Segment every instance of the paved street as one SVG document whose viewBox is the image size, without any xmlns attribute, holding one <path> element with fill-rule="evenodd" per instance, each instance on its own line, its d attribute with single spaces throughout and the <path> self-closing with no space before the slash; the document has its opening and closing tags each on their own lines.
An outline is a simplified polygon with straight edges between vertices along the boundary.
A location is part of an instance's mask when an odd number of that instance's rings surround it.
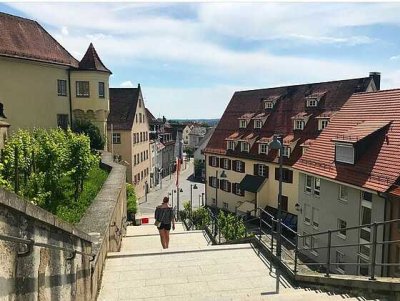
<svg viewBox="0 0 400 301">
<path fill-rule="evenodd" d="M 170 197 L 170 204 L 172 207 L 172 195 L 167 195 L 176 189 L 175 182 L 175 174 L 173 174 L 170 179 L 170 175 L 162 179 L 162 189 L 159 184 L 149 192 L 147 196 L 147 202 L 145 197 L 139 198 L 139 216 L 153 216 L 156 206 L 160 205 L 164 196 Z M 192 189 L 193 195 L 193 207 L 196 208 L 199 206 L 199 199 L 201 202 L 201 195 L 204 191 L 204 183 L 194 182 L 190 180 L 194 169 L 193 164 L 193 159 L 189 162 L 187 162 L 187 168 L 180 173 L 180 188 L 184 191 L 179 193 L 179 198 L 180 210 L 184 209 L 183 208 L 183 203 L 190 200 L 190 187 L 195 184 L 199 189 Z M 176 193 L 173 193 L 173 203 L 174 207 L 177 206 L 177 198 Z"/>
</svg>

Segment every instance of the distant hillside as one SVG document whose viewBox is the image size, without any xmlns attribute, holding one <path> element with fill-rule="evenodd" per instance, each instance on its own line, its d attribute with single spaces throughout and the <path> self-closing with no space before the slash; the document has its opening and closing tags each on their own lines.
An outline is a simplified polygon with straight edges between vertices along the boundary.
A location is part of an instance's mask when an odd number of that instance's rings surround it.
<svg viewBox="0 0 400 301">
<path fill-rule="evenodd" d="M 206 124 L 212 127 L 212 126 L 216 126 L 220 119 L 170 119 L 169 122 L 174 123 L 183 123 L 194 122 L 204 124 Z"/>
</svg>

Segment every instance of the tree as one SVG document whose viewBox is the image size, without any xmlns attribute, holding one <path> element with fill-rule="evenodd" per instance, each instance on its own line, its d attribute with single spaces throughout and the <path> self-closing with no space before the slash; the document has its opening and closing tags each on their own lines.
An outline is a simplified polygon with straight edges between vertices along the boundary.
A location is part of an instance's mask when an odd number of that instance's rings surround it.
<svg viewBox="0 0 400 301">
<path fill-rule="evenodd" d="M 194 174 L 195 178 L 201 178 L 202 176 L 202 172 L 205 166 L 204 161 L 197 159 L 195 160 L 194 161 Z"/>
<path fill-rule="evenodd" d="M 88 136 L 90 140 L 90 148 L 100 150 L 104 149 L 105 141 L 105 140 L 101 134 L 99 128 L 94 125 L 91 121 L 87 120 L 79 120 L 79 119 L 74 121 L 72 128 L 75 133 L 77 133 L 84 134 Z"/>
</svg>

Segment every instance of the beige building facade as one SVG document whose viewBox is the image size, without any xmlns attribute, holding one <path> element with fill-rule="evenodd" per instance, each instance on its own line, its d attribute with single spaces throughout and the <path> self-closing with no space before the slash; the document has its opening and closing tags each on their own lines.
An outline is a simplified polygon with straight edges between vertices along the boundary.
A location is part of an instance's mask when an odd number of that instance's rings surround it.
<svg viewBox="0 0 400 301">
<path fill-rule="evenodd" d="M 107 122 L 108 132 L 108 147 L 113 153 L 117 157 L 127 166 L 127 182 L 135 185 L 136 194 L 139 198 L 144 196 L 150 185 L 151 159 L 151 154 L 149 134 L 149 124 L 147 118 L 140 84 L 137 88 L 110 88 L 110 114 Z"/>
</svg>

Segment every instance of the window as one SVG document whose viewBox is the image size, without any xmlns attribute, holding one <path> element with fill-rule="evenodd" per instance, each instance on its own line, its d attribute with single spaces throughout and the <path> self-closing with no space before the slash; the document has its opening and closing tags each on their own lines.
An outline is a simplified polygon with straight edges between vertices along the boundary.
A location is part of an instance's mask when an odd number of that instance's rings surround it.
<svg viewBox="0 0 400 301">
<path fill-rule="evenodd" d="M 311 224 L 311 209 L 310 205 L 306 204 L 304 206 L 304 222 L 307 224 Z"/>
<path fill-rule="evenodd" d="M 121 134 L 119 133 L 113 133 L 112 140 L 114 145 L 115 144 L 121 144 Z"/>
<path fill-rule="evenodd" d="M 104 82 L 99 82 L 98 85 L 98 90 L 99 98 L 105 98 L 105 86 Z"/>
<path fill-rule="evenodd" d="M 259 176 L 266 177 L 268 176 L 268 167 L 266 165 L 262 164 L 258 164 L 258 173 L 257 173 Z"/>
<path fill-rule="evenodd" d="M 274 105 L 272 101 L 266 101 L 265 104 L 265 109 L 272 109 Z"/>
<path fill-rule="evenodd" d="M 346 232 L 347 222 L 341 219 L 338 219 L 337 222 L 337 228 L 339 229 L 338 236 L 345 239 L 346 237 Z"/>
<path fill-rule="evenodd" d="M 305 122 L 302 120 L 295 120 L 295 130 L 303 130 L 305 125 Z"/>
<path fill-rule="evenodd" d="M 226 158 L 224 159 L 220 159 L 223 160 L 223 166 L 221 166 L 225 169 L 229 169 L 230 171 L 231 164 L 230 160 Z"/>
<path fill-rule="evenodd" d="M 308 175 L 306 175 L 305 187 L 305 191 L 309 193 L 311 193 L 312 189 L 312 187 L 313 177 Z"/>
<path fill-rule="evenodd" d="M 217 186 L 217 178 L 215 177 L 209 177 L 209 185 L 212 187 L 216 188 Z"/>
<path fill-rule="evenodd" d="M 223 207 L 224 209 L 228 209 L 228 203 L 224 202 L 223 203 Z"/>
<path fill-rule="evenodd" d="M 233 141 L 227 141 L 227 150 L 234 150 L 235 148 L 235 142 Z"/>
<path fill-rule="evenodd" d="M 141 106 L 141 100 L 140 98 L 138 102 L 139 106 L 140 108 Z"/>
<path fill-rule="evenodd" d="M 235 183 L 234 186 L 234 193 L 237 195 L 243 196 L 244 194 L 244 192 L 241 188 L 240 190 L 239 183 Z"/>
<path fill-rule="evenodd" d="M 317 107 L 318 103 L 318 100 L 315 98 L 310 98 L 308 99 L 307 100 L 307 107 Z"/>
<path fill-rule="evenodd" d="M 311 239 L 310 241 L 311 236 L 307 236 L 307 237 L 303 237 L 303 244 L 305 248 L 310 248 L 311 244 Z M 309 234 L 307 232 L 303 232 L 303 235 L 305 236 Z"/>
<path fill-rule="evenodd" d="M 89 87 L 89 81 L 77 81 L 76 84 L 76 96 L 79 97 L 88 97 L 90 96 Z"/>
<path fill-rule="evenodd" d="M 281 207 L 283 211 L 288 211 L 288 197 L 283 195 L 281 197 Z"/>
<path fill-rule="evenodd" d="M 262 143 L 260 144 L 259 145 L 259 154 L 268 154 L 268 144 Z"/>
<path fill-rule="evenodd" d="M 342 252 L 338 251 L 336 251 L 336 259 L 337 269 L 340 273 L 344 273 L 345 269 L 345 264 L 344 266 L 345 260 L 345 256 Z"/>
<path fill-rule="evenodd" d="M 136 165 L 137 164 L 136 155 L 134 155 L 134 165 Z"/>
<path fill-rule="evenodd" d="M 238 172 L 244 172 L 245 170 L 245 163 L 241 161 L 233 161 L 235 162 L 234 165 L 234 170 Z"/>
<path fill-rule="evenodd" d="M 364 276 L 368 276 L 369 274 L 369 264 L 370 266 L 369 260 L 367 260 L 359 256 L 359 261 L 360 265 L 359 270 L 359 274 Z"/>
<path fill-rule="evenodd" d="M 321 182 L 320 178 L 314 178 L 314 195 L 319 196 L 320 196 L 320 182 Z"/>
<path fill-rule="evenodd" d="M 231 190 L 231 183 L 229 181 L 225 180 L 221 180 L 220 183 L 221 181 L 221 189 L 225 191 L 230 192 Z"/>
<path fill-rule="evenodd" d="M 245 142 L 241 142 L 241 151 L 244 152 L 249 152 L 249 143 Z"/>
<path fill-rule="evenodd" d="M 346 144 L 340 143 L 336 143 L 335 146 L 335 161 L 338 162 L 345 163 L 354 164 L 354 150 L 353 145 Z"/>
<path fill-rule="evenodd" d="M 349 200 L 348 199 L 348 187 L 343 185 L 339 185 L 339 199 L 345 201 Z"/>
<path fill-rule="evenodd" d="M 68 128 L 69 122 L 68 114 L 57 114 L 57 126 L 61 128 L 62 129 L 66 130 Z"/>
<path fill-rule="evenodd" d="M 282 181 L 286 183 L 293 183 L 293 171 L 289 169 L 283 168 L 282 171 Z M 279 168 L 275 168 L 275 180 L 279 181 Z"/>
<path fill-rule="evenodd" d="M 318 125 L 318 130 L 320 130 L 320 131 L 327 127 L 327 126 L 329 122 L 329 120 L 327 119 L 320 119 Z"/>
<path fill-rule="evenodd" d="M 365 201 L 372 202 L 372 193 L 367 192 L 363 191 L 361 192 L 362 194 L 362 200 Z"/>
<path fill-rule="evenodd" d="M 211 156 L 210 159 L 210 164 L 208 164 L 214 167 L 217 167 L 218 165 L 218 158 L 214 156 Z"/>
<path fill-rule="evenodd" d="M 314 228 L 318 228 L 319 224 L 319 209 L 318 209 L 314 207 L 312 207 L 312 224 Z"/>
<path fill-rule="evenodd" d="M 254 128 L 261 128 L 262 126 L 262 121 L 257 119 L 254 121 Z"/>
<path fill-rule="evenodd" d="M 240 120 L 239 123 L 239 128 L 246 128 L 247 127 L 247 123 L 246 120 Z"/>
<path fill-rule="evenodd" d="M 290 147 L 286 146 L 283 146 L 283 156 L 285 157 L 289 157 L 290 155 Z M 280 152 L 279 150 L 279 154 L 280 156 Z"/>
<path fill-rule="evenodd" d="M 67 81 L 65 80 L 57 80 L 58 96 L 67 96 Z"/>
</svg>

